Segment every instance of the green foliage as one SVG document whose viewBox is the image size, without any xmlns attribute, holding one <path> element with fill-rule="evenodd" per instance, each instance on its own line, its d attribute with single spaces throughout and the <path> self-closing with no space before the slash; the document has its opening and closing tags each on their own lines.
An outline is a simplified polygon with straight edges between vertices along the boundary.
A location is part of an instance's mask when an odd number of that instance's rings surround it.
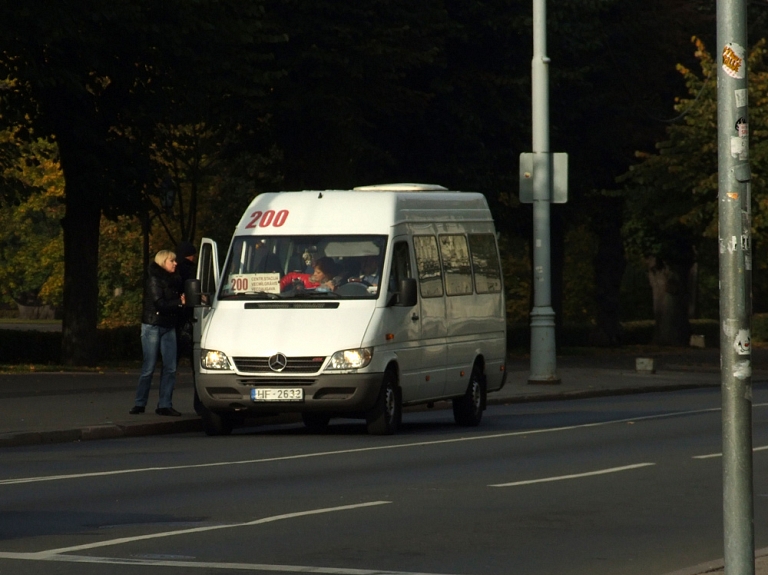
<svg viewBox="0 0 768 575">
<path fill-rule="evenodd" d="M 643 261 L 634 258 L 629 260 L 622 279 L 621 292 L 621 318 L 623 322 L 628 322 L 644 320 L 653 317 L 652 294 L 648 278 L 648 271 Z"/>
<path fill-rule="evenodd" d="M 626 250 L 630 257 L 643 258 L 653 256 L 663 261 L 676 262 L 680 257 L 689 258 L 683 245 L 702 246 L 702 238 L 717 236 L 717 113 L 715 64 L 701 42 L 697 40 L 697 53 L 701 68 L 701 78 L 683 66 L 678 67 L 686 82 L 690 98 L 677 100 L 675 109 L 681 116 L 681 121 L 667 127 L 667 140 L 657 144 L 657 154 L 638 153 L 641 162 L 618 180 L 625 184 L 627 210 L 624 228 Z"/>
<path fill-rule="evenodd" d="M 507 314 L 508 321 L 512 323 L 523 323 L 528 321 L 532 305 L 531 300 L 531 277 L 532 273 L 530 263 L 528 242 L 516 236 L 502 235 L 499 240 L 499 248 L 504 279 Z"/>
<path fill-rule="evenodd" d="M 143 292 L 143 267 L 141 226 L 137 219 L 122 217 L 113 222 L 103 218 L 101 225 L 99 254 L 99 310 L 100 326 L 108 327 L 140 324 Z"/>
<path fill-rule="evenodd" d="M 754 314 L 752 318 L 751 329 L 751 337 L 753 341 L 762 342 L 768 342 L 768 313 L 761 313 L 759 314 Z"/>
<path fill-rule="evenodd" d="M 565 244 L 565 258 L 563 274 L 565 283 L 563 297 L 563 323 L 587 325 L 594 322 L 596 313 L 596 302 L 593 296 L 595 292 L 594 254 L 596 250 L 596 237 L 585 224 L 571 228 L 566 235 Z"/>
<path fill-rule="evenodd" d="M 17 130 L 0 131 L 0 141 L 15 147 L 17 154 L 16 161 L 4 169 L 4 180 L 16 182 L 17 189 L 24 189 L 26 197 L 15 202 L 0 201 L 0 260 L 3 264 L 0 268 L 0 296 L 4 302 L 14 301 L 23 305 L 60 305 L 62 293 L 62 240 L 59 220 L 64 215 L 63 196 L 63 179 L 58 164 L 57 150 L 54 143 L 42 139 L 26 142 L 17 137 Z"/>
<path fill-rule="evenodd" d="M 625 185 L 627 211 L 625 215 L 624 233 L 627 251 L 632 259 L 654 257 L 663 262 L 676 262 L 692 253 L 699 265 L 699 300 L 703 314 L 712 317 L 718 314 L 716 300 L 719 294 L 717 287 L 718 268 L 717 255 L 718 206 L 717 201 L 718 188 L 716 64 L 700 40 L 695 39 L 700 69 L 699 75 L 682 65 L 677 68 L 685 80 L 690 97 L 677 99 L 675 107 L 680 119 L 668 127 L 666 140 L 658 144 L 656 154 L 637 153 L 641 161 L 619 180 Z M 759 41 L 750 51 L 748 60 L 751 146 L 750 153 L 752 173 L 751 188 L 753 211 L 752 225 L 753 245 L 761 245 L 768 240 L 768 192 L 766 176 L 768 172 L 768 112 L 765 105 L 768 101 L 768 63 L 764 41 Z M 756 292 L 766 293 L 765 277 L 768 266 L 764 258 L 754 257 Z"/>
</svg>

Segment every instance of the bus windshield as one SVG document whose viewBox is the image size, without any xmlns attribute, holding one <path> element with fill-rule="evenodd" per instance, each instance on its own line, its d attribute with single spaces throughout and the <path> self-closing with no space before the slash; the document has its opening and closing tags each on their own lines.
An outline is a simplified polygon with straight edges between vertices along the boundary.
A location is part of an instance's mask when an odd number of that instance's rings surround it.
<svg viewBox="0 0 768 575">
<path fill-rule="evenodd" d="M 340 299 L 376 299 L 380 292 L 379 287 L 387 236 L 373 235 L 338 235 L 334 236 L 238 236 L 234 240 L 225 265 L 218 299 L 275 300 L 292 298 L 303 299 L 321 298 Z"/>
</svg>

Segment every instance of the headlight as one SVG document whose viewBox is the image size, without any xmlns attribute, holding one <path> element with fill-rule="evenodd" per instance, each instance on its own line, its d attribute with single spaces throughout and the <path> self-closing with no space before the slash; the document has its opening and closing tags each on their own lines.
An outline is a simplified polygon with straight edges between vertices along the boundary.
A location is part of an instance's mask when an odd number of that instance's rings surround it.
<svg viewBox="0 0 768 575">
<path fill-rule="evenodd" d="M 327 367 L 326 370 L 333 370 L 356 369 L 365 367 L 370 363 L 373 352 L 372 348 L 360 348 L 355 349 L 340 351 L 333 354 Z"/>
<path fill-rule="evenodd" d="M 202 350 L 201 363 L 203 368 L 215 370 L 231 370 L 232 368 L 225 354 L 219 351 L 211 350 Z"/>
</svg>

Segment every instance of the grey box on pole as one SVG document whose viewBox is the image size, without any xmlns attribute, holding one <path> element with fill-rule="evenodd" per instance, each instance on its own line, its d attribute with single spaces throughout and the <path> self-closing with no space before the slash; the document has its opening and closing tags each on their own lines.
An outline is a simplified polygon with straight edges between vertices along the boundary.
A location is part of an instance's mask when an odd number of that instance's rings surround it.
<svg viewBox="0 0 768 575">
<path fill-rule="evenodd" d="M 551 203 L 567 203 L 568 187 L 568 153 L 552 153 L 552 194 Z M 519 199 L 521 203 L 533 203 L 533 153 L 520 153 L 519 176 Z"/>
</svg>

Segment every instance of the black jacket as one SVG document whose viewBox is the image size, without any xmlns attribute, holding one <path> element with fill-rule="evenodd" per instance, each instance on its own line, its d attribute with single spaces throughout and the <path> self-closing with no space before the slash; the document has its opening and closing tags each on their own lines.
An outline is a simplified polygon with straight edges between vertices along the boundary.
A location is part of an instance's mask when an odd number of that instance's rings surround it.
<svg viewBox="0 0 768 575">
<path fill-rule="evenodd" d="M 144 293 L 142 323 L 163 327 L 176 327 L 177 319 L 183 308 L 180 296 L 180 280 L 178 276 L 167 271 L 156 263 L 151 261 L 148 270 L 148 277 Z"/>
<path fill-rule="evenodd" d="M 184 292 L 186 280 L 196 278 L 197 268 L 197 264 L 185 258 L 181 258 L 177 260 L 176 274 L 180 277 L 180 289 L 182 293 Z M 194 309 L 191 307 L 185 307 L 179 314 L 178 318 L 180 326 L 192 320 L 194 313 Z"/>
</svg>

